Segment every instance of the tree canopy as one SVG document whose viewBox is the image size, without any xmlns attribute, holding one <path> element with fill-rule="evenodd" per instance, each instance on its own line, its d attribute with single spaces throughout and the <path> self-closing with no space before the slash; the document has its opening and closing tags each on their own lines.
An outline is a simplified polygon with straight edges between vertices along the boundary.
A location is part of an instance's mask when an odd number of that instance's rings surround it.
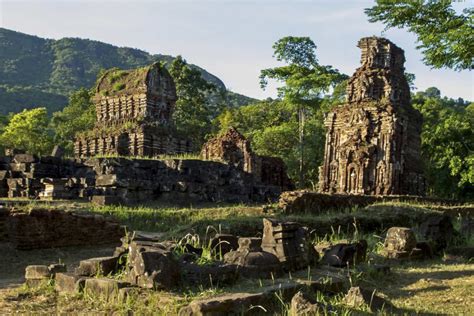
<svg viewBox="0 0 474 316">
<path fill-rule="evenodd" d="M 206 136 L 211 132 L 212 126 L 211 121 L 217 114 L 218 109 L 211 104 L 209 97 L 210 93 L 217 91 L 217 87 L 204 79 L 199 71 L 190 67 L 182 57 L 178 56 L 171 64 L 169 68 L 170 73 L 175 82 L 178 99 L 174 110 L 173 117 L 177 130 L 191 139 L 194 145 L 198 148 L 202 145 Z"/>
<path fill-rule="evenodd" d="M 49 128 L 49 120 L 46 108 L 42 107 L 29 110 L 25 110 L 12 116 L 10 120 L 4 129 L 3 133 L 0 137 L 0 141 L 5 148 L 15 148 L 25 150 L 30 153 L 41 154 L 48 154 L 51 152 L 53 145 L 52 139 L 53 135 L 53 131 Z"/>
<path fill-rule="evenodd" d="M 468 104 L 461 99 L 456 100 L 445 98 L 441 98 L 439 89 L 432 87 L 413 96 L 413 104 L 422 114 L 424 119 L 422 135 L 422 154 L 428 186 L 429 194 L 442 197 L 457 198 L 474 196 L 474 103 Z"/>
<path fill-rule="evenodd" d="M 416 35 L 419 43 L 418 47 L 424 55 L 424 62 L 428 65 L 434 68 L 442 68 L 444 67 L 459 70 L 472 69 L 474 57 L 474 8 L 470 8 L 464 9 L 462 13 L 458 14 L 452 7 L 452 1 L 442 0 L 414 1 L 407 0 L 403 1 L 377 0 L 376 5 L 365 10 L 370 22 L 381 22 L 385 24 L 387 28 L 408 28 L 408 30 Z"/>
<path fill-rule="evenodd" d="M 261 87 L 265 89 L 270 78 L 284 84 L 278 88 L 279 97 L 298 114 L 298 123 L 294 128 L 299 130 L 299 136 L 298 140 L 299 146 L 300 166 L 299 187 L 304 186 L 305 164 L 305 133 L 306 117 L 314 115 L 320 106 L 324 95 L 337 85 L 347 79 L 346 75 L 342 74 L 331 66 L 320 65 L 317 60 L 316 51 L 317 47 L 313 41 L 308 37 L 298 37 L 288 36 L 277 41 L 273 46 L 274 52 L 274 56 L 277 60 L 285 63 L 286 65 L 273 68 L 265 69 L 261 71 L 260 80 Z"/>
<path fill-rule="evenodd" d="M 53 113 L 51 124 L 55 131 L 55 135 L 54 139 L 56 143 L 62 146 L 66 151 L 66 153 L 73 154 L 73 144 L 76 134 L 79 132 L 85 131 L 93 128 L 96 118 L 95 108 L 91 101 L 92 91 L 82 88 L 72 94 L 69 99 L 69 104 L 61 111 Z"/>
</svg>

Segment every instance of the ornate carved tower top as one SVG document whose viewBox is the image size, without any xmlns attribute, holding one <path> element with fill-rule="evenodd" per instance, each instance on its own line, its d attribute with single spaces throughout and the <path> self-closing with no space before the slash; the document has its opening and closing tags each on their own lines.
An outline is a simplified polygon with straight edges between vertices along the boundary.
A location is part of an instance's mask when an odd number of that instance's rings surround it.
<svg viewBox="0 0 474 316">
<path fill-rule="evenodd" d="M 96 88 L 96 93 L 93 99 L 96 106 L 97 120 L 97 124 L 103 124 L 107 125 L 121 123 L 124 121 L 137 121 L 144 120 L 158 124 L 164 125 L 168 125 L 177 99 L 175 85 L 173 80 L 168 71 L 159 63 L 155 63 L 149 66 L 130 70 L 109 69 L 98 80 Z"/>
<path fill-rule="evenodd" d="M 327 130 L 324 162 L 320 169 L 320 191 L 330 193 L 371 194 L 424 194 L 424 184 L 420 160 L 420 136 L 422 119 L 421 114 L 410 105 L 410 91 L 404 72 L 404 51 L 387 39 L 375 37 L 366 37 L 359 40 L 358 47 L 362 49 L 361 65 L 349 80 L 347 90 L 347 103 L 331 111 L 326 118 L 325 123 Z"/>
<path fill-rule="evenodd" d="M 410 92 L 408 84 L 404 74 L 404 61 L 405 63 L 404 51 L 388 40 L 383 38 L 373 37 L 367 37 L 361 39 L 358 43 L 358 47 L 362 49 L 361 60 L 362 66 L 358 68 L 349 81 L 347 89 L 347 102 L 376 101 L 386 100 L 396 104 L 406 104 L 410 102 Z"/>
</svg>

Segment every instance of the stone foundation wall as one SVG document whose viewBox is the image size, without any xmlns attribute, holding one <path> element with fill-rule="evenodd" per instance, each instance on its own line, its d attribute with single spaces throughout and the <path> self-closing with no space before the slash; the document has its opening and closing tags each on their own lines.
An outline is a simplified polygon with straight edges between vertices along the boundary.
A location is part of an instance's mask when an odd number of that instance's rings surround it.
<svg viewBox="0 0 474 316">
<path fill-rule="evenodd" d="M 100 204 L 122 204 L 146 202 L 153 200 L 170 200 L 174 202 L 247 202 L 254 201 L 265 202 L 277 199 L 282 190 L 281 186 L 262 183 L 259 178 L 234 166 L 220 162 L 196 160 L 161 160 L 110 158 L 97 158 L 69 160 L 50 157 L 39 157 L 23 154 L 1 158 L 0 171 L 0 197 L 19 198 L 37 198 L 45 200 L 68 199 L 90 199 Z M 276 176 L 280 178 L 279 174 L 269 174 L 268 177 Z"/>
<path fill-rule="evenodd" d="M 46 199 L 63 198 L 84 198 L 90 195 L 93 188 L 95 175 L 92 170 L 83 164 L 81 160 L 74 160 L 62 159 L 54 157 L 38 157 L 33 155 L 23 154 L 16 154 L 18 155 L 0 157 L 0 197 L 17 198 L 42 198 Z"/>
<path fill-rule="evenodd" d="M 306 191 L 288 191 L 281 194 L 278 206 L 283 212 L 288 214 L 295 213 L 309 213 L 318 214 L 319 212 L 334 209 L 342 209 L 356 207 L 364 207 L 377 202 L 387 202 L 391 201 L 408 202 L 427 202 L 445 205 L 454 205 L 459 204 L 459 202 L 448 200 L 416 196 L 399 196 L 395 195 L 385 196 L 361 195 L 333 194 L 328 194 Z"/>
<path fill-rule="evenodd" d="M 218 162 L 195 160 L 144 160 L 115 158 L 113 159 L 92 159 L 84 163 L 93 169 L 96 174 L 96 180 L 94 201 L 100 204 L 115 203 L 129 203 L 149 201 L 154 199 L 163 200 L 170 200 L 176 203 L 191 201 L 234 202 L 266 201 L 276 199 L 282 190 L 277 186 L 264 185 L 257 181 L 252 175 L 232 166 Z"/>
<path fill-rule="evenodd" d="M 28 212 L 18 212 L 12 211 L 6 218 L 6 229 L 8 236 L 7 240 L 11 242 L 16 248 L 21 250 L 60 247 L 120 243 L 120 238 L 125 235 L 125 228 L 115 221 L 98 215 L 60 211 L 61 210 L 34 209 Z"/>
</svg>

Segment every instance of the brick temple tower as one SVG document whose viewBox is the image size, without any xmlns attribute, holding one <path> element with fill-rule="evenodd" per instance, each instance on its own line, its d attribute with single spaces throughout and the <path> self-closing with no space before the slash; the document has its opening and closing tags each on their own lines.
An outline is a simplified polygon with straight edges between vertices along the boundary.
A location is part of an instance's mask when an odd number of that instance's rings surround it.
<svg viewBox="0 0 474 316">
<path fill-rule="evenodd" d="M 405 52 L 387 39 L 375 37 L 367 37 L 360 40 L 357 46 L 362 50 L 361 65 L 348 82 L 346 103 L 333 109 L 326 117 L 325 124 L 327 129 L 324 160 L 320 170 L 319 188 L 321 192 L 333 193 L 384 195 L 406 194 L 415 195 L 424 195 L 425 186 L 420 157 L 420 137 L 422 121 L 422 115 L 410 105 L 410 91 L 404 72 Z"/>
<path fill-rule="evenodd" d="M 159 62 L 149 66 L 131 70 L 124 70 L 112 69 L 108 71 L 98 80 L 95 94 L 93 101 L 95 105 L 97 119 L 94 129 L 78 135 L 75 144 L 75 154 L 80 157 L 102 155 L 141 156 L 156 156 L 162 154 L 170 154 L 191 152 L 191 145 L 188 140 L 176 138 L 174 134 L 174 129 L 171 118 L 177 98 L 174 82 L 168 71 Z"/>
</svg>

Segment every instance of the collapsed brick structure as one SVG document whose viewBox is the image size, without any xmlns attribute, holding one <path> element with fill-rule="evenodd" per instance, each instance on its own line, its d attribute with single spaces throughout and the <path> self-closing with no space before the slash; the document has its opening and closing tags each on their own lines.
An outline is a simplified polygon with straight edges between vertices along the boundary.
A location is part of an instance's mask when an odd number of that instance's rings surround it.
<svg viewBox="0 0 474 316">
<path fill-rule="evenodd" d="M 347 90 L 347 103 L 332 110 L 325 119 L 327 129 L 324 161 L 320 169 L 320 192 L 337 193 L 383 195 L 402 194 L 423 195 L 425 188 L 420 159 L 420 139 L 422 115 L 410 105 L 410 91 L 404 72 L 404 51 L 387 39 L 375 37 L 367 37 L 360 40 L 358 44 L 362 51 L 361 66 L 349 80 Z"/>
<path fill-rule="evenodd" d="M 175 86 L 172 78 L 166 69 L 159 62 L 150 66 L 129 70 L 110 69 L 98 81 L 95 95 L 93 99 L 96 109 L 97 121 L 94 129 L 79 136 L 75 143 L 75 156 L 84 157 L 100 155 L 139 156 L 156 156 L 162 154 L 187 153 L 191 151 L 191 145 L 188 140 L 175 137 L 171 117 L 177 99 Z"/>
<path fill-rule="evenodd" d="M 294 189 L 294 185 L 288 176 L 285 163 L 282 159 L 277 157 L 261 156 L 254 153 L 251 148 L 250 142 L 241 134 L 235 128 L 231 127 L 224 133 L 210 140 L 202 146 L 201 155 L 202 158 L 208 160 L 215 160 L 227 163 L 247 173 L 251 174 L 259 181 L 265 184 L 279 186 L 285 191 Z"/>
</svg>

